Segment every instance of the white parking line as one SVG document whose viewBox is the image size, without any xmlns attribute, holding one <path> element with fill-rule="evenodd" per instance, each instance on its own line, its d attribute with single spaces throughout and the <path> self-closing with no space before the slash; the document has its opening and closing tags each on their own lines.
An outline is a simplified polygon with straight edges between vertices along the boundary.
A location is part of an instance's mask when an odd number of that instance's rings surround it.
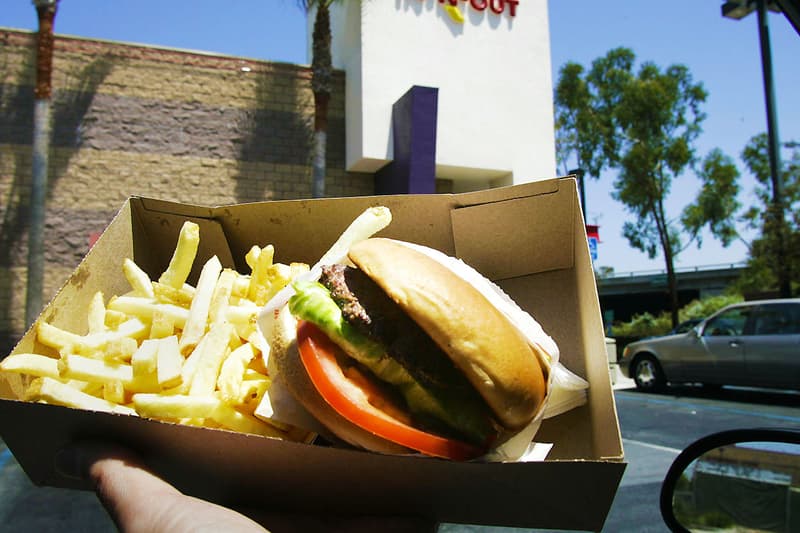
<svg viewBox="0 0 800 533">
<path fill-rule="evenodd" d="M 625 445 L 629 444 L 641 446 L 650 448 L 670 453 L 677 455 L 681 453 L 683 450 L 663 446 L 640 441 L 628 439 L 623 439 L 623 444 Z"/>
</svg>

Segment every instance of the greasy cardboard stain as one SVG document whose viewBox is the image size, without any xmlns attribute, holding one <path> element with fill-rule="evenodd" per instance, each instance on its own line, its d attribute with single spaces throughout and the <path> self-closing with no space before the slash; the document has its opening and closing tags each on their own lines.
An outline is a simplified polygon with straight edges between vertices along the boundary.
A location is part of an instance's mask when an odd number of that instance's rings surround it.
<svg viewBox="0 0 800 533">
<path fill-rule="evenodd" d="M 86 283 L 90 276 L 90 271 L 81 264 L 73 274 L 68 283 L 73 286 L 77 289 L 82 289 Z"/>
</svg>

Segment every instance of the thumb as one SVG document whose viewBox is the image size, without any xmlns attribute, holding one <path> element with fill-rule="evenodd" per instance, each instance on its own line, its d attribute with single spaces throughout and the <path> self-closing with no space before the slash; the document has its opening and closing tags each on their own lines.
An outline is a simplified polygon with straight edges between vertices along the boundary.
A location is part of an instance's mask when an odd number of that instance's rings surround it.
<svg viewBox="0 0 800 533">
<path fill-rule="evenodd" d="M 171 485 L 150 472 L 133 452 L 124 448 L 109 444 L 85 442 L 68 447 L 57 455 L 56 467 L 64 474 L 92 481 L 99 499 L 121 532 L 142 532 L 223 531 L 228 530 L 251 531 L 265 531 L 262 527 L 244 516 L 226 508 L 184 495 Z"/>
<path fill-rule="evenodd" d="M 154 503 L 168 501 L 173 498 L 182 496 L 179 491 L 147 470 L 141 459 L 128 449 L 111 444 L 95 442 L 78 442 L 63 449 L 56 455 L 56 469 L 66 476 L 92 481 L 99 499 L 119 528 L 125 530 L 135 516 L 148 516 L 153 514 Z"/>
</svg>

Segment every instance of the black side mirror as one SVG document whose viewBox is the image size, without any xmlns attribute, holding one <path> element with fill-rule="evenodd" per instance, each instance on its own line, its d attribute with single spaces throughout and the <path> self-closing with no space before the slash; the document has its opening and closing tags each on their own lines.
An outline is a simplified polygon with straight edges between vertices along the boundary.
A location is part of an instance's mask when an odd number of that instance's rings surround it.
<svg viewBox="0 0 800 533">
<path fill-rule="evenodd" d="M 675 460 L 668 471 L 662 485 L 660 504 L 662 516 L 667 526 L 674 532 L 704 531 L 795 532 L 800 531 L 800 430 L 782 429 L 743 429 L 721 432 L 702 438 L 685 449 Z"/>
</svg>

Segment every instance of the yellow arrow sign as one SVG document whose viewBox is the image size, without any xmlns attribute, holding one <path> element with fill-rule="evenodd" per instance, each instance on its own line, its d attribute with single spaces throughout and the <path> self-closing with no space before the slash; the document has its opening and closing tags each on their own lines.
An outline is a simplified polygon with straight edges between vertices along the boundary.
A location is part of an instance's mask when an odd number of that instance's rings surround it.
<svg viewBox="0 0 800 533">
<path fill-rule="evenodd" d="M 447 4 L 443 6 L 445 10 L 453 21 L 460 24 L 463 24 L 465 20 L 463 15 L 461 11 L 457 7 L 452 5 Z"/>
</svg>

